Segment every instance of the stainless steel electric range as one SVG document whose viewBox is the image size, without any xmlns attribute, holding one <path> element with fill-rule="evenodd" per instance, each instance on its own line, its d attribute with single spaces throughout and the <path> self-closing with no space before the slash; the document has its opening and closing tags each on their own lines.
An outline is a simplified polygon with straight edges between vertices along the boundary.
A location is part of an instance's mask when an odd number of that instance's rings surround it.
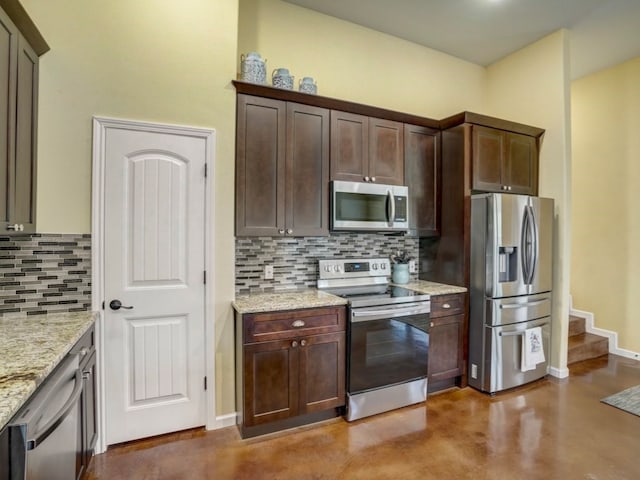
<svg viewBox="0 0 640 480">
<path fill-rule="evenodd" d="M 348 300 L 347 353 L 347 405 L 346 420 L 352 421 L 426 400 L 429 339 L 428 331 L 430 307 L 430 295 L 390 284 L 391 266 L 389 260 L 384 258 L 368 259 L 319 260 L 319 271 L 318 288 Z"/>
</svg>

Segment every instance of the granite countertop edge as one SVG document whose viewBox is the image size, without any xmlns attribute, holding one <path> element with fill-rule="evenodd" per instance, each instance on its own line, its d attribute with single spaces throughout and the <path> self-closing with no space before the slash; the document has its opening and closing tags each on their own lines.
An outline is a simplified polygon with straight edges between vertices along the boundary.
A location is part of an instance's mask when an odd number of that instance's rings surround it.
<svg viewBox="0 0 640 480">
<path fill-rule="evenodd" d="M 254 293 L 238 295 L 232 303 L 234 310 L 241 314 L 313 308 L 336 306 L 342 306 L 347 304 L 347 300 L 332 294 L 313 288 L 299 290 L 286 290 L 264 293 Z M 431 295 L 438 295 L 463 293 L 468 290 L 464 287 L 456 286 L 421 280 L 399 285 Z"/>
<path fill-rule="evenodd" d="M 0 317 L 0 430 L 4 427 L 25 403 L 36 389 L 55 368 L 76 343 L 89 329 L 94 324 L 98 314 L 94 312 L 71 312 L 32 316 L 22 315 L 11 315 Z"/>
</svg>

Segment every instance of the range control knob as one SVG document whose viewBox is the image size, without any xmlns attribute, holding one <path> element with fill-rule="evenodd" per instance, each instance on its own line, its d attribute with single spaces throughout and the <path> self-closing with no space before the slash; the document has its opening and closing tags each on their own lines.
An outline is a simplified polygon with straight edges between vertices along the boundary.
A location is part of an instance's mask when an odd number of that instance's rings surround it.
<svg viewBox="0 0 640 480">
<path fill-rule="evenodd" d="M 386 263 L 382 263 L 380 267 L 382 270 L 386 270 Z"/>
<path fill-rule="evenodd" d="M 330 272 L 332 269 L 330 265 L 325 265 L 324 267 L 324 271 L 326 272 Z"/>
<path fill-rule="evenodd" d="M 341 266 L 339 265 L 334 265 L 334 271 L 338 273 L 341 272 Z"/>
<path fill-rule="evenodd" d="M 374 270 L 378 270 L 378 265 L 377 263 L 373 263 L 371 266 L 372 269 Z"/>
</svg>

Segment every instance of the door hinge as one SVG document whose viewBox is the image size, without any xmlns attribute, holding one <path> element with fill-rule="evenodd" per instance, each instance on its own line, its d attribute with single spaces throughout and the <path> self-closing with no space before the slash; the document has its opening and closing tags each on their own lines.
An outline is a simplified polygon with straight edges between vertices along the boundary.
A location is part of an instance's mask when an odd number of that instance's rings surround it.
<svg viewBox="0 0 640 480">
<path fill-rule="evenodd" d="M 206 270 L 204 271 L 203 272 L 203 283 L 206 284 L 207 282 L 207 274 Z"/>
<path fill-rule="evenodd" d="M 204 389 L 206 392 L 207 388 L 207 378 L 205 375 L 204 380 Z"/>
<path fill-rule="evenodd" d="M 102 308 L 104 311 L 105 307 L 105 301 L 103 301 L 102 304 Z"/>
<path fill-rule="evenodd" d="M 208 165 L 206 162 L 204 165 L 204 177 L 206 178 L 208 175 Z"/>
</svg>

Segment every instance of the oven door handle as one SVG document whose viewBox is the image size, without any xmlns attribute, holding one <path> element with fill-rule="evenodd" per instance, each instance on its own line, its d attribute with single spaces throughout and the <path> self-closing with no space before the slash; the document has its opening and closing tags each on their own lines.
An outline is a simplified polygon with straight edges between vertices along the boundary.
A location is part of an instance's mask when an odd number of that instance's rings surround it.
<svg viewBox="0 0 640 480">
<path fill-rule="evenodd" d="M 351 323 L 370 321 L 386 317 L 398 318 L 399 317 L 423 314 L 430 314 L 430 303 L 426 306 L 420 306 L 416 305 L 409 307 L 404 306 L 402 307 L 382 309 L 352 310 L 351 313 Z"/>
<path fill-rule="evenodd" d="M 38 447 L 41 443 L 45 441 L 50 434 L 63 422 L 70 413 L 81 395 L 83 388 L 82 373 L 81 369 L 77 369 L 75 376 L 75 383 L 74 388 L 69 398 L 53 418 L 39 431 L 34 434 L 34 438 L 30 440 L 27 440 L 27 450 L 32 450 Z"/>
</svg>

